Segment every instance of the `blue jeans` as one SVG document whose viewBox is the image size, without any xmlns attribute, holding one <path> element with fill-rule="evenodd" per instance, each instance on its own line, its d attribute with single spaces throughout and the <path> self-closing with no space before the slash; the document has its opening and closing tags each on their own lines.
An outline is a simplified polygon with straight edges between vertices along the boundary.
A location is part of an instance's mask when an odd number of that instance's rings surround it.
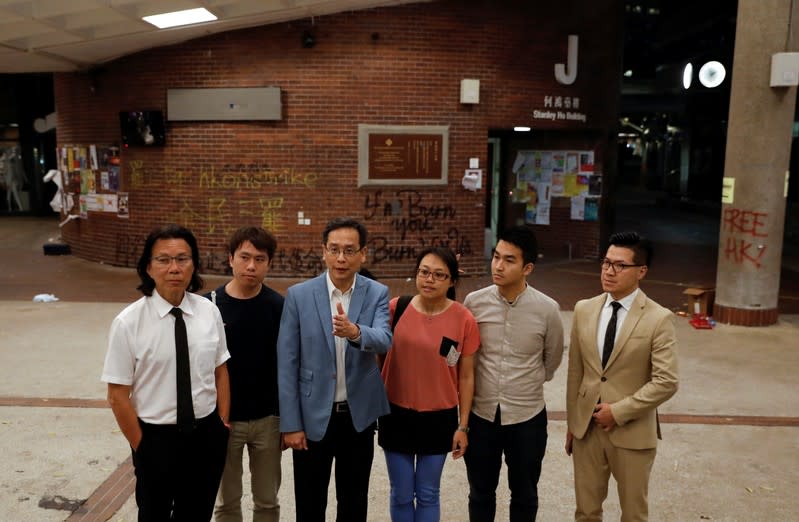
<svg viewBox="0 0 799 522">
<path fill-rule="evenodd" d="M 547 416 L 546 409 L 527 421 L 515 424 L 501 425 L 499 408 L 494 422 L 487 421 L 471 413 L 469 422 L 470 430 L 468 449 L 464 456 L 470 488 L 469 499 L 469 518 L 471 522 L 493 522 L 496 509 L 496 488 L 498 484 L 503 452 L 508 470 L 508 480 L 511 496 L 509 517 L 511 522 L 531 522 L 536 519 L 538 504 L 537 486 L 547 442 Z"/>
<path fill-rule="evenodd" d="M 425 455 L 415 455 L 388 451 L 384 451 L 390 483 L 390 513 L 392 522 L 436 522 L 440 520 L 440 481 L 447 454 Z"/>
</svg>

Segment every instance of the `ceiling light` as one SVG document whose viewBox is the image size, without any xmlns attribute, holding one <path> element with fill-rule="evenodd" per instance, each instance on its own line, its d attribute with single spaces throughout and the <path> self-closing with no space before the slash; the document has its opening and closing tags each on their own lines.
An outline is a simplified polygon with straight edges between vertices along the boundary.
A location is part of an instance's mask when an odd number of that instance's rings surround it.
<svg viewBox="0 0 799 522">
<path fill-rule="evenodd" d="M 528 132 L 532 129 L 530 127 L 526 126 L 516 126 L 512 129 L 516 132 Z"/>
<path fill-rule="evenodd" d="M 719 86 L 724 80 L 726 75 L 726 71 L 723 65 L 717 61 L 709 61 L 701 67 L 698 75 L 700 83 L 707 88 L 713 88 Z"/>
<path fill-rule="evenodd" d="M 688 62 L 686 65 L 683 72 L 683 83 L 684 89 L 689 89 L 692 83 L 693 69 L 692 63 Z"/>
<path fill-rule="evenodd" d="M 633 72 L 630 68 L 623 73 L 623 76 L 628 78 L 633 76 Z"/>
<path fill-rule="evenodd" d="M 216 16 L 204 8 L 196 8 L 187 10 L 177 11 L 142 17 L 143 20 L 161 29 L 192 24 L 217 20 Z"/>
</svg>

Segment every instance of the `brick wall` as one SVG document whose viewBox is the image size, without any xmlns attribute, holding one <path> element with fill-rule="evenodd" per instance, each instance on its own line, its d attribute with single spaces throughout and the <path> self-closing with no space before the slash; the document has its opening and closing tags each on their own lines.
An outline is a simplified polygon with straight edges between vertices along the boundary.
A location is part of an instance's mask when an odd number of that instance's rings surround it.
<svg viewBox="0 0 799 522">
<path fill-rule="evenodd" d="M 463 264 L 468 273 L 482 273 L 486 193 L 463 190 L 460 181 L 470 157 L 477 157 L 485 170 L 489 132 L 533 122 L 537 130 L 578 132 L 582 140 L 592 139 L 598 155 L 614 147 L 596 136 L 608 136 L 616 115 L 620 62 L 619 1 L 564 0 L 558 3 L 519 1 L 443 1 L 345 13 L 230 32 L 128 56 L 86 72 L 55 74 L 59 144 L 111 144 L 120 142 L 119 110 L 166 109 L 168 88 L 252 87 L 275 86 L 282 90 L 283 119 L 275 122 L 167 122 L 166 147 L 122 150 L 121 190 L 129 191 L 130 218 L 125 220 L 108 213 L 90 212 L 88 219 L 72 220 L 62 233 L 78 257 L 133 267 L 148 229 L 169 221 L 188 225 L 198 237 L 207 272 L 225 271 L 225 236 L 234 228 L 247 224 L 263 225 L 276 233 L 279 244 L 272 275 L 310 275 L 321 270 L 321 230 L 330 218 L 348 214 L 364 221 L 372 236 L 368 267 L 380 277 L 407 275 L 420 246 L 439 242 L 464 252 Z M 448 185 L 432 187 L 357 187 L 357 124 L 449 125 Z M 579 96 L 588 123 L 570 121 L 532 122 L 531 113 L 546 95 Z M 563 219 L 558 210 L 550 227 L 536 227 L 538 235 L 574 238 L 587 253 L 598 243 L 598 226 Z M 553 63 L 566 61 L 567 34 L 580 34 L 579 76 L 572 86 L 555 83 Z M 480 79 L 480 104 L 459 104 L 460 79 Z M 302 48 L 300 38 L 307 29 L 318 41 L 313 48 Z M 400 216 L 387 211 L 395 199 L 402 203 Z M 296 224 L 299 211 L 311 219 L 310 227 Z M 563 249 L 559 240 L 541 242 L 546 249 Z"/>
</svg>

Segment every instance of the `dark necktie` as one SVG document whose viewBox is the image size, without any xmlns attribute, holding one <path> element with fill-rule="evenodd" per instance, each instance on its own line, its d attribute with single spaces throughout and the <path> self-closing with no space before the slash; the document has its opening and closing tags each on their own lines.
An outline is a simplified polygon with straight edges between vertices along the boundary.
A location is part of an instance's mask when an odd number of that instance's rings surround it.
<svg viewBox="0 0 799 522">
<path fill-rule="evenodd" d="M 176 371 L 177 407 L 177 425 L 180 432 L 188 433 L 192 431 L 195 419 L 192 400 L 190 368 L 187 335 L 185 323 L 183 319 L 181 309 L 175 307 L 169 311 L 175 318 Z"/>
<path fill-rule="evenodd" d="M 605 367 L 610 357 L 614 346 L 617 323 L 617 313 L 622 304 L 616 301 L 612 301 L 611 305 L 613 309 L 612 315 L 608 323 L 605 335 L 603 347 L 602 362 L 602 367 Z"/>
</svg>

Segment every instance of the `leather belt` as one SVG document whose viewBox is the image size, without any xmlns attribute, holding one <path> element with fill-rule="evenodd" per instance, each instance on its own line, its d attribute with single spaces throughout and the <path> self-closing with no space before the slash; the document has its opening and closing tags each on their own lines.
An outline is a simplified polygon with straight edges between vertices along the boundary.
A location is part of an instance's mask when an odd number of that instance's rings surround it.
<svg viewBox="0 0 799 522">
<path fill-rule="evenodd" d="M 350 411 L 349 408 L 348 404 L 345 400 L 341 402 L 334 402 L 333 405 L 333 412 L 338 413 L 346 413 Z"/>
</svg>

